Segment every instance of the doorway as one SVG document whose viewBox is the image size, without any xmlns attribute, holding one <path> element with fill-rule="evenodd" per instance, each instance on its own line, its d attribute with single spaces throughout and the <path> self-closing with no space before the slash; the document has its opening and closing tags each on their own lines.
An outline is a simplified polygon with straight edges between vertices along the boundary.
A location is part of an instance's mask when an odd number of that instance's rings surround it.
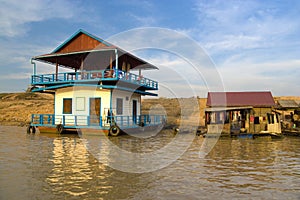
<svg viewBox="0 0 300 200">
<path fill-rule="evenodd" d="M 137 120 L 137 100 L 133 100 L 132 103 L 132 118 L 134 123 L 136 124 Z"/>
<path fill-rule="evenodd" d="M 100 121 L 101 111 L 101 98 L 90 98 L 89 109 L 90 121 L 90 125 L 100 125 L 101 119 Z"/>
</svg>

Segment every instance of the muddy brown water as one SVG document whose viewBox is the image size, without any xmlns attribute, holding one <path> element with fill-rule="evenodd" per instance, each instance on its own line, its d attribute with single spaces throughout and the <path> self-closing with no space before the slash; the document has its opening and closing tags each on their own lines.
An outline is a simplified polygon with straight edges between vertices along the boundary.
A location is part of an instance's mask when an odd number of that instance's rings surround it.
<svg viewBox="0 0 300 200">
<path fill-rule="evenodd" d="M 18 127 L 0 126 L 0 199 L 78 199 L 82 200 L 89 199 L 300 199 L 300 137 L 287 137 L 280 139 L 261 138 L 257 139 L 239 139 L 221 138 L 205 158 L 199 158 L 199 149 L 205 139 L 201 137 L 196 137 L 185 153 L 170 165 L 156 171 L 144 173 L 128 173 L 117 170 L 101 163 L 86 149 L 82 138 L 72 135 L 66 135 L 62 136 L 41 134 L 27 135 L 24 128 Z M 116 139 L 111 139 L 113 143 L 127 150 L 132 150 L 138 152 L 144 149 L 158 149 L 171 141 L 175 135 L 161 132 L 154 137 L 143 139 L 143 146 L 137 138 L 126 136 L 121 136 Z"/>
</svg>

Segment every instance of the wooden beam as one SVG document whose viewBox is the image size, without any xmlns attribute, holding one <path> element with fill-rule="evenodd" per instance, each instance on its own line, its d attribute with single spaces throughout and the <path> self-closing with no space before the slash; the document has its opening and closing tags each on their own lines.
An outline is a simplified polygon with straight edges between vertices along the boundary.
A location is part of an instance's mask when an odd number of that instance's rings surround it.
<svg viewBox="0 0 300 200">
<path fill-rule="evenodd" d="M 112 55 L 110 53 L 110 70 L 112 70 Z"/>
<path fill-rule="evenodd" d="M 58 63 L 56 58 L 56 82 L 58 79 Z"/>
</svg>

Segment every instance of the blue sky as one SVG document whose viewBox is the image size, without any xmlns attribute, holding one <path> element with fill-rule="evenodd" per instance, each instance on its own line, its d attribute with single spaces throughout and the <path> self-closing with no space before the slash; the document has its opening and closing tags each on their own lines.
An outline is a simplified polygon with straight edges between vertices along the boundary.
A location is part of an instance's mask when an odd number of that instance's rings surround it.
<svg viewBox="0 0 300 200">
<path fill-rule="evenodd" d="M 30 58 L 41 54 L 49 53 L 75 32 L 79 29 L 83 29 L 101 38 L 105 39 L 131 29 L 147 27 L 157 27 L 175 31 L 189 38 L 198 44 L 212 61 L 226 91 L 252 91 L 271 90 L 274 96 L 300 96 L 300 81 L 300 1 L 267 1 L 212 1 L 195 0 L 177 1 L 146 1 L 140 0 L 112 1 L 48 0 L 29 0 L 25 1 L 13 0 L 0 0 L 0 46 L 1 50 L 0 59 L 0 92 L 9 92 L 24 91 L 29 84 L 32 67 L 30 63 Z M 208 90 L 203 81 L 197 82 L 202 77 L 196 77 L 190 80 L 194 93 L 184 91 L 182 79 L 190 79 L 190 77 L 177 76 L 177 79 L 169 80 L 165 74 L 171 69 L 181 74 L 186 68 L 186 61 L 169 53 L 161 53 L 157 52 L 150 54 L 143 52 L 138 52 L 142 57 L 160 68 L 159 72 L 147 73 L 152 79 L 157 79 L 166 87 L 173 87 L 178 96 L 191 96 L 196 95 L 205 97 Z M 172 96 L 162 88 L 161 96 Z M 54 71 L 54 67 L 48 68 L 49 72 Z M 211 86 L 209 90 L 219 90 Z M 206 77 L 207 80 L 214 77 Z M 42 69 L 41 72 L 47 71 Z"/>
</svg>

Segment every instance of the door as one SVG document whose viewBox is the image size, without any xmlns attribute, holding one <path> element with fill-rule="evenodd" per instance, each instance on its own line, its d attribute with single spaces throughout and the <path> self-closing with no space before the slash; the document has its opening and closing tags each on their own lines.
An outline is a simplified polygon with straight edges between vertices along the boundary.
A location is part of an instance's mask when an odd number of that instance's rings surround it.
<svg viewBox="0 0 300 200">
<path fill-rule="evenodd" d="M 132 105 L 132 115 L 133 121 L 136 125 L 137 119 L 137 101 L 135 100 L 133 100 Z"/>
<path fill-rule="evenodd" d="M 89 108 L 90 120 L 90 125 L 100 125 L 101 106 L 101 98 L 90 98 Z"/>
</svg>

